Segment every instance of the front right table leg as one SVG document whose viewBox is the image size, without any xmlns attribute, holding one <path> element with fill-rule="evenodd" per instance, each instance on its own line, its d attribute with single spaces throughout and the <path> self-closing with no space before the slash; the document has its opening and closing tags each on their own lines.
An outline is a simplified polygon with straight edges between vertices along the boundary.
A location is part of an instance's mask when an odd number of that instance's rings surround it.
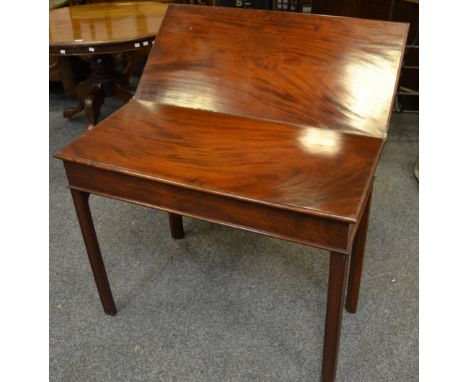
<svg viewBox="0 0 468 382">
<path fill-rule="evenodd" d="M 346 306 L 347 311 L 351 313 L 356 313 L 358 301 L 361 279 L 365 249 L 371 201 L 372 193 L 368 197 L 367 203 L 357 230 L 352 249 L 349 274 L 347 291 Z"/>
<path fill-rule="evenodd" d="M 349 255 L 336 252 L 331 252 L 330 257 L 328 289 L 324 339 L 322 363 L 322 369 L 321 382 L 333 382 L 335 379 L 339 349 L 339 345 L 345 292 L 345 283 L 349 259 Z"/>
<path fill-rule="evenodd" d="M 346 308 L 351 314 L 356 312 L 360 286 L 368 225 L 371 201 L 372 191 L 370 192 L 354 241 L 351 255 L 334 252 L 330 252 L 330 259 L 326 315 L 322 365 L 322 371 L 321 382 L 332 382 L 335 380 L 339 346 L 345 291 L 347 270 L 349 265 L 349 273 L 346 303 Z"/>
</svg>

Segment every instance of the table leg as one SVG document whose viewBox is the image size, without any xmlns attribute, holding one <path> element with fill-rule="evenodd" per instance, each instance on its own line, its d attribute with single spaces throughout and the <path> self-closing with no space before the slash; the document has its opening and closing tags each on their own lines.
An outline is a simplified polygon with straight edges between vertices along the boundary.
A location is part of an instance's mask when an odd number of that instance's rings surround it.
<svg viewBox="0 0 468 382">
<path fill-rule="evenodd" d="M 127 102 L 134 96 L 134 93 L 126 88 L 128 84 L 126 81 L 122 80 L 115 82 L 114 93 L 121 101 L 122 101 L 126 103 Z"/>
<path fill-rule="evenodd" d="M 101 108 L 104 102 L 104 95 L 99 85 L 93 83 L 89 91 L 86 95 L 84 99 L 84 107 L 88 130 L 92 129 L 97 123 L 100 113 Z"/>
<path fill-rule="evenodd" d="M 63 113 L 64 118 L 71 118 L 75 115 L 82 111 L 84 108 L 84 98 L 89 89 L 89 84 L 85 82 L 81 82 L 77 85 L 76 89 L 76 93 L 78 100 L 78 105 L 75 107 L 65 109 Z"/>
<path fill-rule="evenodd" d="M 372 193 L 368 197 L 367 203 L 357 230 L 352 249 L 347 291 L 346 306 L 347 311 L 351 313 L 356 313 L 358 301 L 363 265 L 369 217 Z"/>
<path fill-rule="evenodd" d="M 106 272 L 99 246 L 89 207 L 89 193 L 71 189 L 72 196 L 81 229 L 83 238 L 96 284 L 103 308 L 106 314 L 114 316 L 117 313 Z"/>
<path fill-rule="evenodd" d="M 78 84 L 76 92 L 78 99 L 78 107 L 70 108 L 65 109 L 63 114 L 65 118 L 71 118 L 84 109 L 87 122 L 88 129 L 93 128 L 97 123 L 101 108 L 104 102 L 104 94 L 99 84 L 91 82 L 82 82 Z"/>
<path fill-rule="evenodd" d="M 105 97 L 116 95 L 120 99 L 125 102 L 129 100 L 133 97 L 133 93 L 126 88 L 128 81 L 125 76 L 115 70 L 112 56 L 108 55 L 94 55 L 90 65 L 91 69 L 91 73 L 86 81 L 79 83 L 76 90 L 78 101 L 78 106 L 73 108 L 66 109 L 63 114 L 65 118 L 70 118 L 80 112 L 84 109 L 86 117 L 88 130 L 92 128 L 97 124 L 101 108 L 104 102 Z"/>
<path fill-rule="evenodd" d="M 177 214 L 169 213 L 168 216 L 169 214 L 170 229 L 172 238 L 176 239 L 180 239 L 184 237 L 184 233 L 182 216 Z"/>
<path fill-rule="evenodd" d="M 333 382 L 335 379 L 338 355 L 339 351 L 339 346 L 345 291 L 345 284 L 346 276 L 349 260 L 349 255 L 335 252 L 331 252 L 330 257 L 327 304 L 326 313 L 325 329 L 323 350 L 321 382 Z"/>
</svg>

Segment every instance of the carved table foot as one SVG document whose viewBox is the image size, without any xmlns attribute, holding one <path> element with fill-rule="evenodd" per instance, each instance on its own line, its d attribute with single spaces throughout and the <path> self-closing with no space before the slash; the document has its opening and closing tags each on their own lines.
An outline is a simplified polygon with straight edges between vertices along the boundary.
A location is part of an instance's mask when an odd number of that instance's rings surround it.
<svg viewBox="0 0 468 382">
<path fill-rule="evenodd" d="M 66 118 L 71 118 L 75 115 L 82 111 L 84 108 L 84 103 L 83 103 L 85 95 L 89 91 L 90 85 L 91 84 L 84 82 L 82 82 L 77 85 L 76 89 L 76 93 L 78 100 L 79 103 L 77 107 L 72 108 L 68 108 L 64 110 L 63 115 Z"/>
<path fill-rule="evenodd" d="M 86 117 L 87 125 L 88 129 L 91 129 L 97 123 L 101 107 L 104 102 L 104 94 L 99 84 L 91 82 L 81 82 L 77 87 L 78 107 L 65 109 L 63 114 L 65 118 L 71 118 L 84 109 Z"/>
<path fill-rule="evenodd" d="M 87 80 L 78 84 L 76 89 L 76 93 L 78 100 L 78 107 L 65 109 L 63 114 L 65 118 L 71 118 L 80 112 L 84 109 L 86 118 L 88 130 L 92 128 L 97 124 L 101 108 L 104 102 L 104 97 L 116 95 L 121 100 L 125 102 L 129 101 L 133 96 L 132 92 L 126 89 L 128 85 L 128 80 L 121 74 L 115 71 L 112 56 L 95 55 L 91 63 L 91 73 Z"/>
<path fill-rule="evenodd" d="M 84 99 L 84 106 L 87 123 L 87 128 L 91 129 L 97 124 L 98 118 L 100 114 L 100 110 L 104 102 L 104 95 L 99 85 L 93 84 L 90 90 L 86 95 Z"/>
<path fill-rule="evenodd" d="M 127 102 L 134 96 L 133 92 L 127 89 L 128 84 L 127 80 L 123 78 L 115 83 L 114 88 L 114 94 L 122 101 L 126 103 Z"/>
</svg>

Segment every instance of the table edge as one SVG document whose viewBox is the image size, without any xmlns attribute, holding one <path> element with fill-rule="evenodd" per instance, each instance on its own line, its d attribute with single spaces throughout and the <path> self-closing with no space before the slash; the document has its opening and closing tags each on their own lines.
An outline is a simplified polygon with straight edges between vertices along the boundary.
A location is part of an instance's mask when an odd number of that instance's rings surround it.
<svg viewBox="0 0 468 382">
<path fill-rule="evenodd" d="M 358 223 L 358 216 L 344 215 L 339 215 L 309 208 L 303 208 L 295 206 L 265 201 L 246 197 L 217 190 L 209 189 L 179 182 L 172 180 L 148 175 L 122 168 L 80 158 L 76 156 L 71 156 L 58 151 L 52 156 L 63 161 L 103 170 L 147 180 L 153 181 L 182 188 L 220 196 L 270 207 L 304 214 L 327 219 L 348 223 Z M 367 193 L 367 189 L 373 177 L 377 163 L 374 164 L 373 170 L 366 187 L 366 191 L 361 199 L 358 210 L 358 215 L 366 198 Z"/>
<path fill-rule="evenodd" d="M 143 37 L 137 37 L 125 40 L 115 41 L 95 41 L 74 43 L 64 42 L 59 42 L 49 43 L 49 55 L 62 55 L 105 54 L 114 53 L 152 47 L 157 34 L 149 34 Z M 138 43 L 143 44 L 146 40 L 148 45 L 134 46 Z M 90 52 L 89 48 L 94 48 L 94 50 Z"/>
</svg>

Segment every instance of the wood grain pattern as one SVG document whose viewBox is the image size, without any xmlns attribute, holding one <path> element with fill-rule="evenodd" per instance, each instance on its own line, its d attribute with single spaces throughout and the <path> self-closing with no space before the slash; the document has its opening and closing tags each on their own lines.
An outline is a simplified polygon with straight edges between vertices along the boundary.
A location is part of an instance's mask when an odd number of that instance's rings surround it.
<svg viewBox="0 0 468 382">
<path fill-rule="evenodd" d="M 110 170 L 158 180 L 212 193 L 221 194 L 306 213 L 332 217 L 340 220 L 355 222 L 379 157 L 382 145 L 382 139 L 359 136 L 336 131 L 279 123 L 141 101 L 133 100 L 105 120 L 96 128 L 81 136 L 58 154 L 60 158 Z"/>
<path fill-rule="evenodd" d="M 357 309 L 362 272 L 365 250 L 367 233 L 369 218 L 372 196 L 372 194 L 370 194 L 366 203 L 366 207 L 365 208 L 357 230 L 356 237 L 354 238 L 351 256 L 350 268 L 348 280 L 348 284 L 346 302 L 346 309 L 351 313 L 356 313 Z"/>
<path fill-rule="evenodd" d="M 408 29 L 408 24 L 348 18 L 278 12 L 210 7 L 170 6 L 163 23 L 156 47 L 151 54 L 136 95 L 139 99 L 198 109 L 306 125 L 313 127 L 342 130 L 379 137 L 385 137 L 389 121 L 390 112 Z"/>
<path fill-rule="evenodd" d="M 102 3 L 90 4 L 53 9 L 49 13 L 49 53 L 65 55 L 84 54 L 101 54 L 118 52 L 135 49 L 135 43 L 139 43 L 143 48 L 143 42 L 151 44 L 159 29 L 168 5 L 149 1 L 133 1 L 134 2 Z M 88 50 L 91 46 L 93 51 Z"/>
<path fill-rule="evenodd" d="M 402 24 L 321 16 L 209 7 L 170 6 L 133 100 L 55 155 L 64 161 L 70 188 L 78 195 L 95 194 L 170 212 L 172 236 L 181 237 L 183 233 L 181 215 L 193 217 L 330 250 L 329 282 L 321 381 L 332 382 L 335 378 L 344 298 L 346 274 L 354 241 L 358 252 L 351 282 L 351 299 L 357 298 L 367 211 L 374 173 L 384 143 L 408 25 Z M 93 231 L 83 230 L 86 242 L 95 242 Z"/>
<path fill-rule="evenodd" d="M 389 20 L 390 15 L 393 21 L 405 22 L 410 23 L 408 35 L 408 43 L 417 45 L 419 30 L 419 9 L 417 0 L 313 0 L 313 12 L 317 14 L 341 16 L 380 20 Z M 419 89 L 419 78 L 418 71 L 413 69 L 404 70 L 400 77 L 399 88 L 404 87 L 411 89 Z M 413 96 L 399 96 L 398 108 L 406 110 L 419 110 L 419 97 Z M 407 49 L 404 59 L 404 66 L 419 67 L 419 49 Z M 438 3 L 442 6 L 444 3 Z"/>
<path fill-rule="evenodd" d="M 198 218 L 216 223 L 247 230 L 299 243 L 347 254 L 350 250 L 350 243 L 348 237 L 349 226 L 353 223 L 348 223 L 327 218 L 314 216 L 229 197 L 180 187 L 175 185 L 137 177 L 130 174 L 119 174 L 115 172 L 95 168 L 82 164 L 66 162 L 65 166 L 70 188 L 79 190 L 141 205 L 156 208 L 181 215 Z"/>
</svg>

